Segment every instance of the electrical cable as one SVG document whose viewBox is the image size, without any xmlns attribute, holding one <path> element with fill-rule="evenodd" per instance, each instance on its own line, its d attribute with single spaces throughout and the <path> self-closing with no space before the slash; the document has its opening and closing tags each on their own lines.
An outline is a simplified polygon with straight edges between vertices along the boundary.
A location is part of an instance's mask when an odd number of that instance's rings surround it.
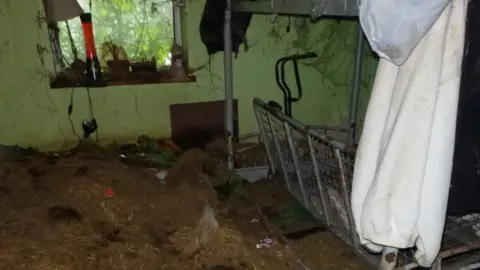
<svg viewBox="0 0 480 270">
<path fill-rule="evenodd" d="M 73 86 L 71 90 L 70 103 L 68 107 L 68 117 L 72 130 L 72 131 L 74 134 L 79 140 L 79 141 L 83 140 L 81 138 L 76 132 L 74 124 L 71 118 L 71 115 L 73 111 L 73 104 L 74 96 L 75 86 Z"/>
<path fill-rule="evenodd" d="M 84 119 L 82 122 L 82 128 L 84 133 L 83 136 L 84 139 L 88 139 L 92 133 L 96 133 L 96 142 L 100 141 L 99 140 L 98 128 L 98 124 L 95 118 L 94 113 L 93 102 L 90 94 L 90 90 L 87 86 L 87 92 L 89 107 L 89 111 L 90 119 Z M 81 141 L 82 139 L 78 134 L 75 129 L 74 124 L 71 118 L 71 115 L 73 111 L 74 93 L 76 87 L 72 87 L 70 101 L 70 103 L 68 107 L 68 117 L 72 130 L 72 131 L 77 138 Z"/>
<path fill-rule="evenodd" d="M 71 32 L 70 25 L 69 27 L 68 21 L 65 21 L 66 26 L 69 39 L 71 46 L 72 53 L 74 56 L 74 60 L 78 59 L 78 52 L 74 42 L 73 36 Z"/>
<path fill-rule="evenodd" d="M 90 92 L 90 90 L 88 87 L 86 88 L 87 92 L 88 100 L 89 104 L 89 108 L 90 118 L 89 122 L 91 130 L 90 128 L 91 133 L 92 132 L 95 132 L 96 140 L 97 143 L 99 141 L 98 124 L 94 115 L 94 110 L 93 103 Z"/>
<path fill-rule="evenodd" d="M 93 103 L 90 92 L 90 88 L 86 87 L 87 94 L 89 106 L 89 113 L 90 119 L 86 119 L 82 121 L 82 128 L 84 133 L 83 136 L 84 139 L 88 139 L 92 133 L 96 133 L 96 142 L 99 143 L 98 125 L 96 120 L 94 116 L 94 112 Z M 68 119 L 70 123 L 72 130 L 73 134 L 79 139 L 79 143 L 82 140 L 81 136 L 76 132 L 74 123 L 73 122 L 71 116 L 73 112 L 74 96 L 74 92 L 79 83 L 72 85 L 71 93 L 70 98 L 70 103 L 68 107 Z M 71 45 L 72 52 L 75 56 L 75 60 L 78 59 L 78 53 L 76 48 L 74 42 L 70 29 L 68 22 L 66 22 L 67 30 Z M 90 11 L 92 6 L 92 1 L 89 1 Z"/>
</svg>

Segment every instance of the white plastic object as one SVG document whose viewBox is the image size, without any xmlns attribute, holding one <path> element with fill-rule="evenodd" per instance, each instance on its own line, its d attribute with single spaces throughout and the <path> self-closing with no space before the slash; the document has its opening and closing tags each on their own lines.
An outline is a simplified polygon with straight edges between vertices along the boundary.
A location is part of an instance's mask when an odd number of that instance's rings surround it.
<svg viewBox="0 0 480 270">
<path fill-rule="evenodd" d="M 402 65 L 409 57 L 414 49 L 430 29 L 451 0 L 430 0 L 426 1 L 422 0 L 362 0 L 359 9 L 359 20 L 372 49 L 381 57 L 397 65 Z"/>
</svg>

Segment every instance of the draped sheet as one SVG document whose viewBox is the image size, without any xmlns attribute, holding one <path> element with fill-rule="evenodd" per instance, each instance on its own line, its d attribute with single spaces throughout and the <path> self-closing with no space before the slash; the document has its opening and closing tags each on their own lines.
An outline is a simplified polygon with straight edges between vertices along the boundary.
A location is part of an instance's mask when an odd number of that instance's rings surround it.
<svg viewBox="0 0 480 270">
<path fill-rule="evenodd" d="M 356 229 L 362 244 L 372 251 L 380 252 L 384 246 L 399 248 L 417 247 L 416 258 L 419 264 L 428 268 L 439 252 L 445 219 L 452 164 L 460 77 L 464 43 L 466 0 L 452 0 L 403 65 L 398 66 L 382 58 L 379 63 L 355 163 L 351 203 Z"/>
</svg>

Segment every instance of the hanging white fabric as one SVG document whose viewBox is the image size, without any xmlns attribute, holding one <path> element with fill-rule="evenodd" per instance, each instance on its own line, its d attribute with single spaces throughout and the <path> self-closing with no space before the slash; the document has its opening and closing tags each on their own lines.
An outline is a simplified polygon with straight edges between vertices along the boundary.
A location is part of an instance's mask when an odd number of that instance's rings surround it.
<svg viewBox="0 0 480 270">
<path fill-rule="evenodd" d="M 430 29 L 450 0 L 430 0 L 426 1 L 416 0 L 362 0 L 359 9 L 359 19 L 366 36 L 372 48 L 379 56 L 399 65 L 403 64 L 408 58 L 414 49 L 427 32 Z"/>
<path fill-rule="evenodd" d="M 432 27 L 414 50 L 409 58 L 402 66 L 398 66 L 384 59 L 380 60 L 368 108 L 356 159 L 351 200 L 356 230 L 363 245 L 375 252 L 380 252 L 383 247 L 406 248 L 417 246 L 416 258 L 419 264 L 426 267 L 430 266 L 439 252 L 444 224 L 452 163 L 461 66 L 463 54 L 466 8 L 467 0 L 452 0 Z"/>
</svg>

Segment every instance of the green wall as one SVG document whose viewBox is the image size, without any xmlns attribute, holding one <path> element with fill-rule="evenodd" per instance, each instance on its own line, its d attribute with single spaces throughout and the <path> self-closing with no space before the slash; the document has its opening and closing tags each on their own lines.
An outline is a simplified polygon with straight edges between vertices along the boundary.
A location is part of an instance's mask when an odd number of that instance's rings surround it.
<svg viewBox="0 0 480 270">
<path fill-rule="evenodd" d="M 327 21 L 311 24 L 308 19 L 291 19 L 291 31 L 286 33 L 288 18 L 278 18 L 275 24 L 270 23 L 269 16 L 258 15 L 254 17 L 248 32 L 248 40 L 251 46 L 248 52 L 241 52 L 234 62 L 234 83 L 235 97 L 239 99 L 240 110 L 239 114 L 240 130 L 242 134 L 257 130 L 251 104 L 253 97 L 282 102 L 281 94 L 275 83 L 273 66 L 277 58 L 297 52 L 313 51 L 321 55 L 316 62 L 300 66 L 304 89 L 304 99 L 294 106 L 294 115 L 301 121 L 311 124 L 344 124 L 347 117 L 356 23 L 347 22 L 339 24 Z M 70 89 L 49 89 L 48 72 L 51 67 L 51 57 L 48 53 L 39 53 L 38 48 L 47 44 L 46 26 L 38 20 L 42 10 L 40 0 L 27 5 L 22 1 L 4 0 L 0 2 L 0 20 L 2 28 L 0 39 L 0 132 L 0 144 L 14 144 L 37 147 L 43 149 L 56 149 L 69 146 L 76 141 L 67 114 L 67 108 L 70 101 Z M 131 86 L 119 86 L 91 90 L 95 114 L 100 126 L 99 131 L 100 141 L 114 141 L 131 140 L 142 134 L 168 138 L 170 131 L 169 104 L 223 99 L 223 54 L 213 56 L 208 67 L 196 73 L 197 79 L 196 83 Z M 185 13 L 190 67 L 196 67 L 208 63 L 209 59 L 199 37 L 198 27 L 204 2 L 200 0 L 189 0 Z M 72 119 L 76 129 L 81 130 L 80 121 L 89 117 L 86 90 L 76 89 Z M 366 50 L 367 59 L 365 63 L 361 107 L 364 112 L 370 82 L 377 63 Z"/>
</svg>

